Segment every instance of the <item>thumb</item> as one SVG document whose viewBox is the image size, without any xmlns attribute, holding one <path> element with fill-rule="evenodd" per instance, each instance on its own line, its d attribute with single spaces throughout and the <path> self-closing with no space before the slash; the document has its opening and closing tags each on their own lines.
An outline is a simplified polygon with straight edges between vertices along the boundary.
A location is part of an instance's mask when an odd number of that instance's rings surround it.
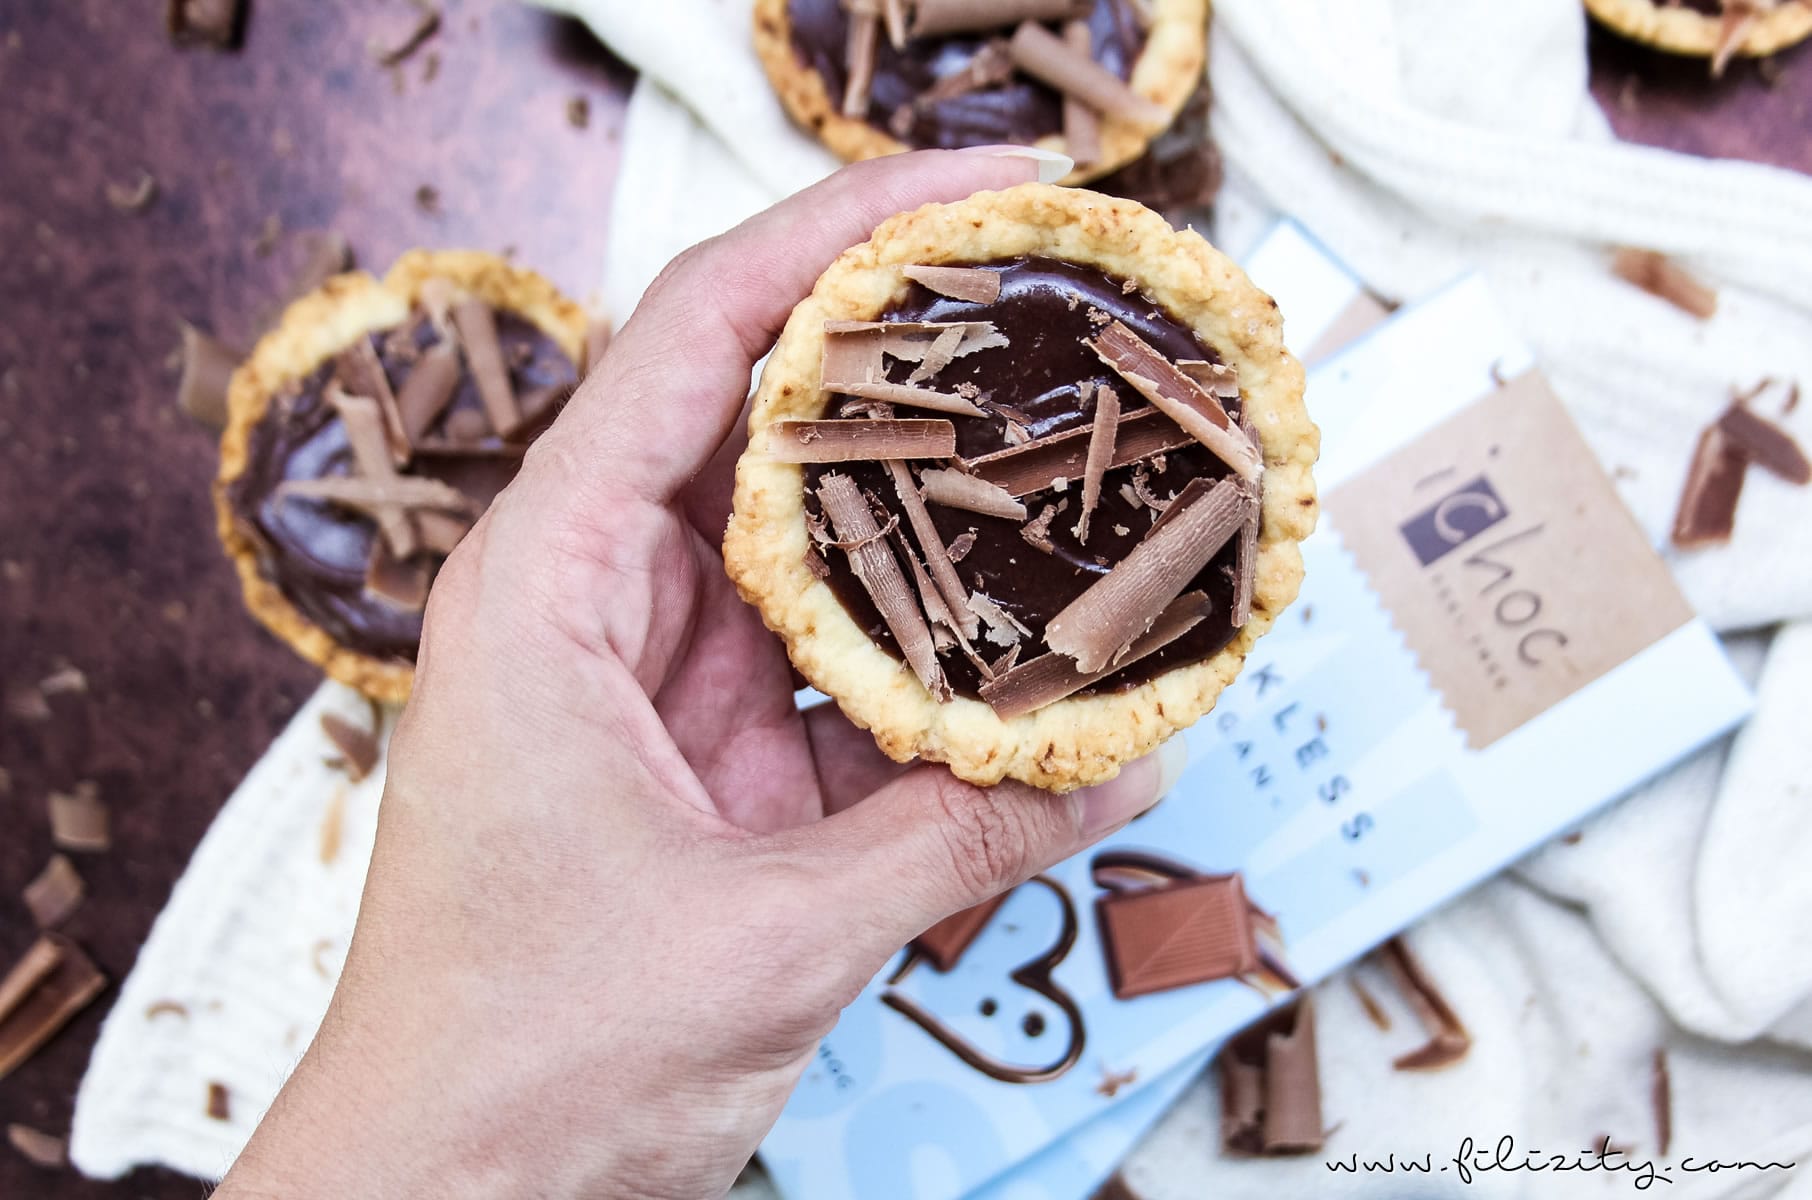
<svg viewBox="0 0 1812 1200">
<path fill-rule="evenodd" d="M 847 810 L 797 832 L 811 845 L 802 859 L 824 865 L 825 884 L 847 916 L 845 935 L 858 931 L 865 960 L 877 965 L 936 922 L 1011 888 L 1113 832 L 1154 805 L 1175 782 L 1187 761 L 1187 747 L 1181 737 L 1172 739 L 1153 754 L 1128 764 L 1110 781 L 1059 796 L 1015 781 L 985 788 L 960 780 L 942 766 L 919 766 Z"/>
</svg>

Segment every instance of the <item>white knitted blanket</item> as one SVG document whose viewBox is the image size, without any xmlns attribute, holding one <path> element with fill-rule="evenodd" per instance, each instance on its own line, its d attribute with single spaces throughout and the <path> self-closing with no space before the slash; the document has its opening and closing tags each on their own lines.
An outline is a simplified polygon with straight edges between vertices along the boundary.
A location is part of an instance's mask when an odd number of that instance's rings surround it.
<svg viewBox="0 0 1812 1200">
<path fill-rule="evenodd" d="M 1280 209 L 1298 218 L 1385 296 L 1414 297 L 1472 266 L 1482 269 L 1656 543 L 1662 542 L 1695 431 L 1722 407 L 1729 388 L 1770 376 L 1812 381 L 1812 181 L 1772 168 L 1700 160 L 1614 143 L 1585 91 L 1584 21 L 1577 0 L 1218 0 L 1212 126 L 1230 165 L 1216 240 L 1238 255 Z M 1344 975 L 1318 989 L 1328 1157 L 1451 1156 L 1463 1136 L 1573 1154 L 1605 1134 L 1643 1159 L 1657 1152 L 1649 1079 L 1656 1050 L 1666 1052 L 1673 1086 L 1669 1196 L 1812 1195 L 1812 748 L 1804 732 L 1812 700 L 1812 622 L 1733 639 L 1731 652 L 1758 680 L 1758 711 L 1750 725 L 1419 927 L 1410 939 L 1475 1036 L 1468 1059 L 1435 1076 L 1393 1073 L 1388 1061 L 1421 1037 L 1389 987 L 1359 968 L 1396 1019 L 1381 1033 L 1364 1017 Z M 79 1096 L 71 1155 L 85 1172 L 111 1176 L 148 1161 L 212 1178 L 232 1159 L 319 1020 L 357 904 L 381 780 L 347 787 L 318 728 L 322 708 L 361 705 L 331 684 L 317 694 L 221 811 L 122 990 Z M 786 123 L 747 44 L 747 0 L 539 0 L 579 15 L 643 76 L 630 105 L 603 289 L 611 311 L 626 314 L 668 257 L 832 169 L 830 157 Z M 1331 1174 L 1321 1159 L 1237 1162 L 1217 1153 L 1215 1098 L 1198 1084 L 1129 1160 L 1127 1175 L 1144 1197 L 1449 1194 L 1544 1197 L 1627 1191 L 1632 1175 L 1438 1174 Z M 1731 546 L 1671 559 L 1686 592 L 1717 629 L 1766 629 L 1812 615 L 1812 496 L 1753 472 Z M 1720 287 L 1717 317 L 1701 324 L 1608 275 L 1608 247 L 1630 243 L 1674 253 Z M 1684 1171 L 1683 1158 L 1806 1161 L 1796 1172 L 1700 1174 Z M 321 862 L 321 822 L 343 792 L 339 854 Z M 203 1113 L 210 1081 L 232 1090 L 230 1120 Z M 1812 404 L 1789 421 L 1812 442 Z"/>
</svg>

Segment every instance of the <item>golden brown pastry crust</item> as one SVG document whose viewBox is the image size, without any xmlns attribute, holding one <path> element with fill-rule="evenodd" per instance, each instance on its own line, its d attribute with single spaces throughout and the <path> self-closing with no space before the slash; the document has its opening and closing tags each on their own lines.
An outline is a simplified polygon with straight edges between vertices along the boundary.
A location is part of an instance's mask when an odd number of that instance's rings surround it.
<svg viewBox="0 0 1812 1200">
<path fill-rule="evenodd" d="M 398 259 L 382 282 L 365 272 L 342 273 L 295 301 L 232 376 L 228 398 L 228 423 L 222 435 L 220 467 L 213 488 L 218 533 L 237 570 L 247 607 L 265 626 L 328 676 L 380 701 L 399 703 L 408 699 L 414 666 L 345 648 L 296 608 L 260 570 L 256 544 L 237 519 L 227 491 L 247 468 L 250 436 L 274 397 L 363 336 L 395 326 L 407 318 L 425 281 L 437 277 L 499 309 L 513 312 L 538 326 L 575 364 L 582 360 L 587 314 L 543 277 L 486 252 L 411 250 Z"/>
<path fill-rule="evenodd" d="M 1662 5 L 1650 0 L 1584 0 L 1587 8 L 1595 18 L 1621 35 L 1671 53 L 1711 58 L 1716 54 L 1721 40 L 1722 19 L 1687 8 Z M 1777 7 L 1761 15 L 1735 53 L 1748 57 L 1768 56 L 1812 36 L 1812 5 L 1802 0 L 1784 0 Z"/>
<path fill-rule="evenodd" d="M 1059 792 L 1102 781 L 1209 711 L 1254 644 L 1298 593 L 1302 571 L 1298 545 L 1314 528 L 1318 507 L 1310 469 L 1318 454 L 1319 434 L 1303 407 L 1303 368 L 1284 346 L 1277 307 L 1234 264 L 1193 232 L 1180 232 L 1136 202 L 1050 185 L 1029 184 L 892 217 L 868 241 L 842 254 L 793 312 L 762 374 L 749 422 L 750 444 L 738 463 L 734 508 L 725 539 L 726 567 L 744 597 L 785 640 L 792 663 L 897 761 L 919 758 L 946 763 L 960 777 L 985 786 L 1010 777 Z M 1217 350 L 1238 371 L 1245 409 L 1259 431 L 1265 462 L 1262 528 L 1251 619 L 1228 646 L 1207 660 L 1172 670 L 1125 692 L 1072 697 L 1004 721 L 985 702 L 959 697 L 940 705 L 903 664 L 873 642 L 808 566 L 802 467 L 772 459 L 767 444 L 774 421 L 824 417 L 830 394 L 820 389 L 824 321 L 875 318 L 905 294 L 904 265 L 987 262 L 1030 255 L 1089 265 L 1130 280 Z"/>
<path fill-rule="evenodd" d="M 868 122 L 843 116 L 819 72 L 801 61 L 795 51 L 786 0 L 754 0 L 754 38 L 756 50 L 779 97 L 792 118 L 848 163 L 907 151 L 912 148 Z M 1166 109 L 1172 122 L 1200 83 L 1205 69 L 1209 0 L 1151 0 L 1152 23 L 1128 84 L 1136 93 Z M 1101 124 L 1099 161 L 1077 168 L 1059 182 L 1074 186 L 1104 176 L 1140 157 L 1160 130 L 1148 131 L 1122 120 L 1106 119 Z M 1036 141 L 1037 147 L 1067 153 L 1061 132 Z"/>
</svg>

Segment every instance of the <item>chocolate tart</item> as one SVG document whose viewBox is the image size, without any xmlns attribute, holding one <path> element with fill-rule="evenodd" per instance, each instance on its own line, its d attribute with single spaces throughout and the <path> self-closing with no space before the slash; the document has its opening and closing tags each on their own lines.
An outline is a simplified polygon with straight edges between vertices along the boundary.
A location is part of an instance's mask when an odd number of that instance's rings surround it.
<svg viewBox="0 0 1812 1200">
<path fill-rule="evenodd" d="M 1207 712 L 1301 584 L 1299 542 L 1312 531 L 1318 509 L 1311 472 L 1320 439 L 1302 404 L 1303 370 L 1284 345 L 1277 306 L 1209 243 L 1134 202 L 1063 187 L 1031 184 L 896 216 L 838 259 L 790 316 L 755 393 L 725 544 L 726 567 L 743 595 L 784 640 L 794 666 L 894 758 L 939 761 L 978 785 L 1013 778 L 1060 792 L 1104 780 Z"/>
<path fill-rule="evenodd" d="M 1653 0 L 1585 0 L 1586 9 L 1599 21 L 1621 35 L 1669 53 L 1712 59 L 1714 76 L 1719 74 L 1732 56 L 1761 57 L 1774 54 L 1812 36 L 1812 3 L 1807 0 L 1681 0 L 1672 4 Z"/>
<path fill-rule="evenodd" d="M 1174 120 L 1203 82 L 1209 0 L 788 0 L 754 0 L 754 39 L 769 78 L 791 116 L 847 162 L 910 150 L 1002 143 L 1030 144 L 1066 153 L 1079 165 L 1062 183 L 1086 183 L 1135 161 Z"/>
<path fill-rule="evenodd" d="M 588 340 L 586 314 L 542 277 L 485 252 L 416 250 L 403 255 L 381 281 L 364 272 L 342 273 L 294 302 L 232 377 L 214 497 L 219 535 L 238 572 L 247 606 L 260 621 L 329 676 L 381 701 L 400 702 L 409 695 L 427 591 L 447 554 L 515 473 L 527 444 L 549 423 L 579 378 Z"/>
</svg>

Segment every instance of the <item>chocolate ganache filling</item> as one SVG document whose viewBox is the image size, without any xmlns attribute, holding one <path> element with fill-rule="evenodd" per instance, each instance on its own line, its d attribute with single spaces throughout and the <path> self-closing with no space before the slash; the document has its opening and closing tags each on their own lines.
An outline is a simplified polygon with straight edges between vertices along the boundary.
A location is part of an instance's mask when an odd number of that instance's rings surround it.
<svg viewBox="0 0 1812 1200">
<path fill-rule="evenodd" d="M 877 40 L 864 120 L 915 148 L 951 148 L 1000 143 L 1030 143 L 1063 130 L 1062 98 L 1056 90 L 1019 72 L 994 83 L 939 100 L 926 97 L 940 80 L 953 80 L 975 65 L 978 55 L 1000 53 L 1000 36 L 1013 32 L 1009 29 L 909 37 L 902 48 L 895 48 L 885 35 Z M 803 63 L 820 75 L 835 107 L 848 85 L 849 15 L 840 0 L 789 0 L 788 11 L 795 50 Z M 1128 79 L 1145 40 L 1127 0 L 1096 0 L 1087 16 L 1094 61 L 1123 80 Z"/>
<path fill-rule="evenodd" d="M 1008 486 L 1024 506 L 1024 516 L 989 515 L 936 501 L 936 488 L 925 490 L 926 509 L 963 589 L 999 607 L 1019 636 L 973 638 L 974 655 L 943 641 L 936 660 L 953 692 L 994 702 L 983 686 L 1004 670 L 1047 654 L 1046 627 L 1148 539 L 1194 480 L 1189 499 L 1236 474 L 1225 458 L 1172 423 L 1099 351 L 1109 327 L 1132 335 L 1165 360 L 1231 375 L 1212 346 L 1130 283 L 1089 267 L 1036 257 L 980 265 L 999 279 L 998 298 L 985 302 L 953 298 L 970 287 L 933 289 L 918 281 L 877 319 L 882 323 L 986 322 L 991 331 L 979 348 L 950 359 L 913 385 L 972 401 L 980 416 L 912 405 L 908 393 L 831 396 L 825 420 L 862 420 L 894 431 L 948 421 L 954 428 L 954 458 L 931 451 L 909 463 L 864 460 L 853 453 L 838 461 L 810 461 L 840 430 L 799 434 L 807 517 L 816 537 L 814 568 L 871 640 L 898 658 L 903 651 L 867 584 L 853 568 L 845 521 L 825 509 L 824 481 L 846 475 L 864 495 L 887 542 L 928 565 L 938 554 L 904 512 L 900 467 L 919 482 L 957 473 L 1001 480 L 984 456 L 1045 444 L 1072 447 L 1066 476 Z M 1114 656 L 1127 664 L 1070 691 L 1093 693 L 1127 689 L 1180 666 L 1205 660 L 1228 643 L 1243 620 L 1250 582 L 1257 524 L 1253 469 L 1238 491 L 1250 529 L 1223 542 L 1180 590 L 1193 599 L 1199 620 L 1153 653 Z M 1098 501 L 1089 518 L 1086 540 L 1079 536 L 1084 490 L 1082 451 L 1100 431 L 1102 397 L 1118 407 L 1118 463 L 1099 474 Z M 887 358 L 884 383 L 903 384 L 914 371 L 914 361 Z M 1237 389 L 1225 386 L 1217 394 L 1242 443 Z M 1138 437 L 1165 431 L 1160 452 L 1140 452 Z M 1006 632 L 999 621 L 988 620 L 983 633 Z M 827 352 L 827 390 L 844 391 L 831 378 Z M 914 573 L 910 557 L 901 557 L 908 580 Z"/>
<path fill-rule="evenodd" d="M 303 615 L 346 648 L 381 659 L 414 661 L 422 627 L 422 607 L 372 587 L 373 563 L 387 553 L 377 521 L 363 508 L 289 490 L 315 481 L 352 478 L 361 474 L 348 424 L 329 397 L 332 392 L 371 392 L 371 381 L 348 377 L 343 353 L 276 395 L 249 436 L 245 470 L 228 485 L 228 498 L 240 525 L 257 547 L 260 570 Z M 511 313 L 495 313 L 497 343 L 523 419 L 506 439 L 495 432 L 474 373 L 462 354 L 448 400 L 405 449 L 406 462 L 393 469 L 403 480 L 438 481 L 462 494 L 468 505 L 454 518 L 466 525 L 515 477 L 525 445 L 546 427 L 576 381 L 575 367 L 552 339 L 532 323 Z M 399 395 L 441 337 L 433 322 L 418 312 L 399 328 L 367 335 L 390 388 Z M 449 547 L 433 537 L 422 537 L 398 565 L 415 574 L 424 593 Z M 412 511 L 404 516 L 419 532 L 432 514 Z"/>
</svg>

